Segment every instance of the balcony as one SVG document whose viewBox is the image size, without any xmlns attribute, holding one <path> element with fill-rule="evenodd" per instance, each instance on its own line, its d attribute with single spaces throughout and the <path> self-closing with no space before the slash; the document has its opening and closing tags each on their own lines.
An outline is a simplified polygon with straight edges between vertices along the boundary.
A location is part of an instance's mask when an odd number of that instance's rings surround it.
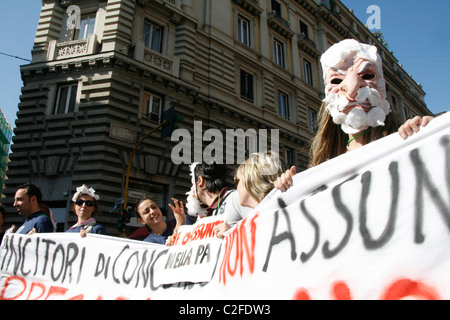
<svg viewBox="0 0 450 320">
<path fill-rule="evenodd" d="M 288 21 L 282 18 L 276 11 L 273 11 L 268 13 L 268 23 L 271 28 L 287 39 L 290 39 L 296 33 L 290 29 L 290 25 Z"/>
<path fill-rule="evenodd" d="M 298 47 L 303 51 L 309 55 L 314 58 L 318 58 L 321 54 L 321 53 L 317 48 L 315 42 L 310 39 L 306 37 L 304 33 L 300 33 L 298 36 Z"/>
<path fill-rule="evenodd" d="M 160 0 L 156 2 L 163 3 L 168 3 L 175 6 L 179 8 L 181 7 L 181 1 L 183 0 Z M 137 0 L 136 2 L 143 7 L 148 6 L 155 1 L 149 0 Z"/>
<path fill-rule="evenodd" d="M 135 59 L 144 63 L 147 65 L 159 70 L 167 74 L 169 74 L 175 77 L 179 77 L 179 60 L 177 57 L 169 58 L 160 53 L 150 49 L 144 46 L 144 41 L 137 41 L 135 49 Z"/>
<path fill-rule="evenodd" d="M 87 39 L 61 42 L 58 43 L 56 40 L 50 41 L 49 44 L 47 56 L 47 60 L 50 61 L 76 57 L 94 54 L 98 52 L 99 44 L 98 46 L 97 36 L 94 34 L 90 34 Z"/>
<path fill-rule="evenodd" d="M 255 16 L 259 16 L 263 11 L 263 9 L 258 5 L 258 1 L 256 0 L 233 0 L 237 5 L 241 6 L 241 7 L 252 15 Z"/>
</svg>

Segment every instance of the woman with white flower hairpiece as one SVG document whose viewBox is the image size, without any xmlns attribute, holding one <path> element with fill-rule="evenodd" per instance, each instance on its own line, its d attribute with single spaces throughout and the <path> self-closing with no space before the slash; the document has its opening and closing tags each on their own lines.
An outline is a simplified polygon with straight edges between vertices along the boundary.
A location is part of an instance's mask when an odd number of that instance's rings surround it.
<svg viewBox="0 0 450 320">
<path fill-rule="evenodd" d="M 78 222 L 65 232 L 79 232 L 82 237 L 85 237 L 87 233 L 107 234 L 106 229 L 103 225 L 97 223 L 95 219 L 95 215 L 100 213 L 100 207 L 98 202 L 99 196 L 95 192 L 94 188 L 90 188 L 84 184 L 77 188 L 72 200 L 74 202 L 73 209 L 78 218 Z"/>
</svg>

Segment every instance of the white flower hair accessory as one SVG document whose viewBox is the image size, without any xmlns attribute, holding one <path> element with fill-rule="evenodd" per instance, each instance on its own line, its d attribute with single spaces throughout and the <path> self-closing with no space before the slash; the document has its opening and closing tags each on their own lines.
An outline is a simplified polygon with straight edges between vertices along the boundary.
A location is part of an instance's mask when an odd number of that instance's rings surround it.
<svg viewBox="0 0 450 320">
<path fill-rule="evenodd" d="M 85 194 L 90 196 L 94 199 L 98 201 L 100 197 L 96 194 L 95 195 L 95 191 L 93 188 L 89 188 L 85 185 L 81 185 L 83 186 L 77 187 L 76 192 L 73 197 L 72 200 L 73 202 L 77 202 L 76 201 L 80 195 Z"/>
</svg>

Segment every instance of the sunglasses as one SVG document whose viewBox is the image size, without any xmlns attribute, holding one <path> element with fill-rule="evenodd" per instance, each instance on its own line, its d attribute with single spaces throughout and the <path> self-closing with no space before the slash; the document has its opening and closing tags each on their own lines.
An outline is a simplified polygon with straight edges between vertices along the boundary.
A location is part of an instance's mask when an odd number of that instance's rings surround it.
<svg viewBox="0 0 450 320">
<path fill-rule="evenodd" d="M 88 201 L 82 200 L 78 200 L 74 203 L 77 205 L 81 207 L 83 204 L 87 204 L 85 205 L 89 207 L 94 207 L 96 202 L 92 201 L 86 200 Z"/>
</svg>

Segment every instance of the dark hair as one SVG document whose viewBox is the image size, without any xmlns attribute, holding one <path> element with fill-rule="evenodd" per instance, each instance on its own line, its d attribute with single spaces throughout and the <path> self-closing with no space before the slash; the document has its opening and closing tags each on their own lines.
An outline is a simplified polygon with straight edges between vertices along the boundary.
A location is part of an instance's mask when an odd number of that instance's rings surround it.
<svg viewBox="0 0 450 320">
<path fill-rule="evenodd" d="M 224 187 L 228 187 L 228 183 L 226 182 L 227 174 L 227 167 L 223 164 L 219 164 L 215 163 L 209 164 L 203 163 L 196 166 L 194 171 L 195 177 L 195 181 L 197 182 L 199 176 L 203 177 L 205 181 L 206 188 L 209 192 L 214 193 L 220 192 Z"/>
<path fill-rule="evenodd" d="M 0 205 L 0 213 L 3 217 L 4 220 L 6 217 L 6 211 L 5 207 L 1 204 Z"/>
<path fill-rule="evenodd" d="M 136 207 L 136 212 L 140 217 L 139 211 L 138 213 L 138 208 L 144 201 L 148 200 L 152 201 L 156 203 L 153 199 L 146 195 L 143 195 L 145 196 L 141 197 L 139 201 L 137 202 Z"/>
<path fill-rule="evenodd" d="M 27 191 L 26 193 L 29 197 L 30 198 L 33 196 L 35 196 L 39 205 L 41 205 L 42 199 L 42 194 L 40 188 L 35 185 L 31 183 L 26 183 L 19 186 L 18 189 L 26 189 Z"/>
</svg>

